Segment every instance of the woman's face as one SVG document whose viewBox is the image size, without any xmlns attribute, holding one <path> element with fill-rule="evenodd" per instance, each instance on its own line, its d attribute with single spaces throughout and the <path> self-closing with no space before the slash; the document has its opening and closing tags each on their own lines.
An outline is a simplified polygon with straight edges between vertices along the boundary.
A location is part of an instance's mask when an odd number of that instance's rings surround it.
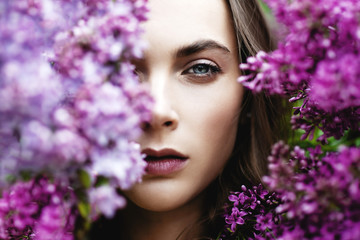
<svg viewBox="0 0 360 240">
<path fill-rule="evenodd" d="M 149 84 L 155 102 L 152 121 L 144 128 L 144 132 L 139 141 L 142 150 L 147 156 L 148 165 L 146 174 L 141 182 L 125 193 L 130 200 L 140 207 L 153 211 L 166 211 L 178 208 L 188 203 L 197 196 L 219 175 L 232 152 L 235 140 L 243 90 L 240 84 L 236 80 L 239 75 L 238 64 L 237 47 L 230 15 L 225 0 L 150 0 L 150 13 L 149 20 L 144 24 L 145 30 L 145 37 L 149 44 L 143 59 L 136 61 L 137 71 L 141 80 Z"/>
</svg>

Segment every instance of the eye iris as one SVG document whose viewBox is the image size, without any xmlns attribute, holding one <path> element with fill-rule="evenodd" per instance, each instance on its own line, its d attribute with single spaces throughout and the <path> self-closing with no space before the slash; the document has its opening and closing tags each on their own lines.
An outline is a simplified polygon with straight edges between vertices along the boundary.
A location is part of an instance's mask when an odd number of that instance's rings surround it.
<svg viewBox="0 0 360 240">
<path fill-rule="evenodd" d="M 210 67 L 207 65 L 203 64 L 199 64 L 195 66 L 194 67 L 194 73 L 199 74 L 203 74 L 208 72 Z"/>
</svg>

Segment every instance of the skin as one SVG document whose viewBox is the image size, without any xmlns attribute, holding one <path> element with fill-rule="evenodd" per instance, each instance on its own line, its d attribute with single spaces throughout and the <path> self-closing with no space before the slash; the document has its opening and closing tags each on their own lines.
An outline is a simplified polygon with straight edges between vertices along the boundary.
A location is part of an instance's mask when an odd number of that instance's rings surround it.
<svg viewBox="0 0 360 240">
<path fill-rule="evenodd" d="M 202 212 L 204 190 L 220 173 L 230 156 L 234 146 L 243 91 L 242 87 L 236 80 L 239 75 L 237 48 L 231 20 L 225 1 L 217 0 L 149 0 L 150 12 L 149 20 L 145 24 L 145 37 L 149 44 L 143 58 L 135 62 L 140 79 L 148 85 L 155 100 L 152 120 L 146 127 L 139 141 L 142 149 L 149 148 L 157 149 L 170 148 L 190 157 L 185 166 L 178 171 L 164 176 L 145 175 L 143 181 L 124 193 L 131 202 L 125 212 L 128 229 L 134 239 L 175 239 L 186 226 L 196 221 Z M 143 231 L 135 231 L 139 228 Z"/>
</svg>

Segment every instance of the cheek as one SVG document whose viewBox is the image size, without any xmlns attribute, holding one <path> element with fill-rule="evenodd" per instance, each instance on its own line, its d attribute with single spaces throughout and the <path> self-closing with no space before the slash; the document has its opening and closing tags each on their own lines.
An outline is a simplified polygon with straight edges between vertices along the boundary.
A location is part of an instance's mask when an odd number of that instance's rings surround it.
<svg viewBox="0 0 360 240">
<path fill-rule="evenodd" d="M 218 144 L 222 144 L 224 139 L 231 138 L 232 133 L 236 133 L 238 118 L 238 113 L 240 106 L 235 102 L 240 101 L 236 98 L 229 101 L 225 101 L 229 99 L 223 99 L 219 101 L 211 103 L 211 106 L 205 106 L 202 113 L 203 116 L 202 121 L 199 121 L 199 130 L 205 135 L 204 137 L 212 142 L 217 142 Z"/>
<path fill-rule="evenodd" d="M 205 175 L 211 173 L 211 177 L 215 177 L 221 170 L 232 153 L 236 136 L 238 124 L 238 118 L 240 110 L 243 91 L 242 87 L 235 82 L 235 84 L 229 84 L 225 86 L 216 86 L 210 89 L 205 89 L 187 98 L 190 101 L 182 105 L 184 122 L 182 122 L 190 138 L 188 146 L 194 154 L 194 158 L 202 160 L 197 163 L 205 170 Z"/>
<path fill-rule="evenodd" d="M 187 99 L 186 103 L 181 104 L 181 119 L 185 129 L 193 131 L 193 137 L 198 139 L 198 142 L 206 146 L 213 148 L 219 146 L 231 145 L 236 135 L 238 120 L 241 104 L 243 89 L 239 84 L 235 83 L 228 86 L 219 86 L 215 85 L 211 88 L 198 90 L 198 93 L 190 94 L 182 99 Z"/>
</svg>

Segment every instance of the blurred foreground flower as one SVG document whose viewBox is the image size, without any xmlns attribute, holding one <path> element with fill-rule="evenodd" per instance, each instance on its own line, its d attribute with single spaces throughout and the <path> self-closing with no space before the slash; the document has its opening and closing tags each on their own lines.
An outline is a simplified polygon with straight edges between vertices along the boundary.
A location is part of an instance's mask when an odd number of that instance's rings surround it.
<svg viewBox="0 0 360 240">
<path fill-rule="evenodd" d="M 72 191 L 65 186 L 61 186 L 51 182 L 44 178 L 38 178 L 25 182 L 18 182 L 3 192 L 0 201 L 0 239 L 24 239 L 28 238 L 35 239 L 73 239 L 72 232 L 73 234 L 75 220 L 77 212 L 74 207 L 75 199 Z"/>
<path fill-rule="evenodd" d="M 1 237 L 6 239 L 12 236 L 26 236 L 38 239 L 73 239 L 71 233 L 74 229 L 74 218 L 85 231 L 75 233 L 78 239 L 85 234 L 90 222 L 100 214 L 111 217 L 118 208 L 125 205 L 124 199 L 118 193 L 118 189 L 126 189 L 141 179 L 146 164 L 142 157 L 138 146 L 133 142 L 140 133 L 140 123 L 149 119 L 152 100 L 144 87 L 139 84 L 137 76 L 133 73 L 134 68 L 130 61 L 141 56 L 145 44 L 141 38 L 140 23 L 146 19 L 146 0 L 100 0 L 96 1 L 80 0 L 5 0 L 0 2 L 0 42 L 3 49 L 0 53 L 0 185 L 2 187 L 0 231 Z M 68 193 L 54 195 L 43 197 L 42 193 L 58 186 L 67 189 Z M 105 191 L 112 193 L 114 197 L 108 200 L 108 204 L 113 208 L 106 208 L 101 200 Z M 27 196 L 20 200 L 18 195 L 22 191 L 26 192 Z M 44 223 L 50 218 L 60 220 L 52 220 L 53 227 Z M 41 183 L 51 178 L 51 187 Z M 47 198 L 46 202 L 37 198 Z M 65 204 L 68 208 L 59 208 Z"/>
</svg>

